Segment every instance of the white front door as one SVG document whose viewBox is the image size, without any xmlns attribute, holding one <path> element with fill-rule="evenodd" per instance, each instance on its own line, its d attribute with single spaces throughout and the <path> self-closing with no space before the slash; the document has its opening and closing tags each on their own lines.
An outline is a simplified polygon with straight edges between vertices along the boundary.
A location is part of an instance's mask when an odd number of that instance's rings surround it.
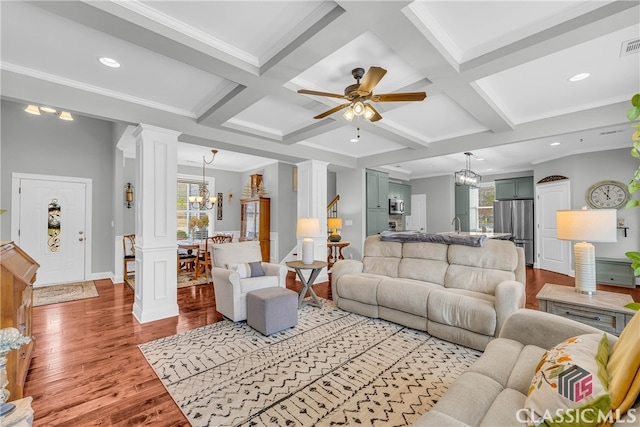
<svg viewBox="0 0 640 427">
<path fill-rule="evenodd" d="M 86 184 L 82 182 L 74 182 L 21 178 L 19 198 L 19 228 L 17 244 L 40 264 L 34 286 L 73 282 L 85 280 L 86 208 Z"/>
<path fill-rule="evenodd" d="M 536 185 L 536 204 L 537 210 L 536 214 L 538 231 L 537 236 L 537 262 L 539 268 L 563 274 L 569 275 L 571 265 L 570 250 L 571 252 L 570 242 L 556 239 L 557 230 L 556 215 L 556 211 L 570 209 L 570 192 L 568 180 L 564 180 L 541 184 Z"/>
</svg>

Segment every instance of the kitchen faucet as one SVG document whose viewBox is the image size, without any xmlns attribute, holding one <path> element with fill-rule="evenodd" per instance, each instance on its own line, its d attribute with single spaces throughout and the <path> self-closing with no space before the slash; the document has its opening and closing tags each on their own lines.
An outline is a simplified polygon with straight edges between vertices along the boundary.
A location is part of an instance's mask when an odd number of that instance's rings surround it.
<svg viewBox="0 0 640 427">
<path fill-rule="evenodd" d="M 451 225 L 454 225 L 457 219 L 457 225 L 458 225 L 456 230 L 457 234 L 460 234 L 461 229 L 460 228 L 460 218 L 456 216 L 457 217 L 454 217 L 451 223 Z"/>
</svg>

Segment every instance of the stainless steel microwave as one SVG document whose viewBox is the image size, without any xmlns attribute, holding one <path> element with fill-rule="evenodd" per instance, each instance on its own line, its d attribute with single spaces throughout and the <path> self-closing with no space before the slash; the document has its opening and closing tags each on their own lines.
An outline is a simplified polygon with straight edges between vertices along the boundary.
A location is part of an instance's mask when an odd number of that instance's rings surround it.
<svg viewBox="0 0 640 427">
<path fill-rule="evenodd" d="M 405 205 L 403 200 L 399 199 L 389 199 L 389 214 L 404 214 Z"/>
</svg>

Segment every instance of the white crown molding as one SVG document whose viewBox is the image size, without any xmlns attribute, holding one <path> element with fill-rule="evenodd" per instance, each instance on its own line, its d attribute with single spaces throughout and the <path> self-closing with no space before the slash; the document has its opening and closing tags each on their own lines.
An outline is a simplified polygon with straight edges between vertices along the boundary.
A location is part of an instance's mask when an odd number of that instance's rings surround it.
<svg viewBox="0 0 640 427">
<path fill-rule="evenodd" d="M 210 35 L 169 16 L 137 0 L 110 0 L 111 2 L 129 10 L 155 22 L 211 47 L 234 57 L 252 66 L 257 67 L 261 66 L 258 58 L 248 53 Z"/>
<path fill-rule="evenodd" d="M 0 61 L 0 69 L 61 85 L 97 94 L 148 107 L 191 118 L 196 118 L 196 114 L 190 111 L 155 102 L 119 92 L 84 83 L 17 65 Z"/>
</svg>

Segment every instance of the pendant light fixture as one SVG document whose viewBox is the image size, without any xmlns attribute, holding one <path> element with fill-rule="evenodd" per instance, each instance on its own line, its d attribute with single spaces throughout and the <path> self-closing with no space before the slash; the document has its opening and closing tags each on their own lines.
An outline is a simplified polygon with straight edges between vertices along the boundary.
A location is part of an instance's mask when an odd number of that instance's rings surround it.
<svg viewBox="0 0 640 427">
<path fill-rule="evenodd" d="M 203 156 L 203 173 L 202 182 L 198 196 L 190 196 L 189 201 L 193 209 L 206 210 L 211 210 L 215 205 L 218 197 L 211 197 L 205 177 L 205 166 L 212 163 L 218 150 L 213 149 L 211 151 L 213 155 L 211 161 L 206 161 L 205 156 Z"/>
<path fill-rule="evenodd" d="M 465 152 L 466 160 L 466 169 L 460 170 L 462 171 L 455 172 L 455 185 L 460 186 L 467 186 L 473 188 L 478 188 L 481 181 L 481 176 L 470 170 L 470 157 L 474 155 L 470 152 Z"/>
</svg>

